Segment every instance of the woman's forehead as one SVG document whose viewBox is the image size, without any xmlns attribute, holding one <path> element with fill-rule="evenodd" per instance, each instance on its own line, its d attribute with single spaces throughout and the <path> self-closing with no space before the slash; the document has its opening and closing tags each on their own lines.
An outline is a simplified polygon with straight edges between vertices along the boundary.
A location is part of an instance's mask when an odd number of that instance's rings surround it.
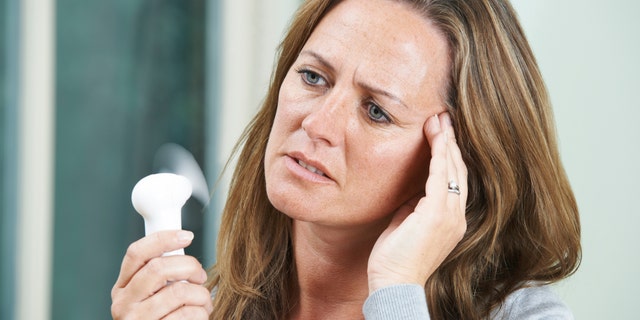
<svg viewBox="0 0 640 320">
<path fill-rule="evenodd" d="M 444 92 L 449 65 L 448 49 L 446 40 L 439 30 L 428 20 L 409 6 L 401 2 L 384 0 L 347 0 L 341 2 L 324 17 L 309 38 L 302 51 L 312 52 L 326 61 L 337 71 L 354 71 L 354 81 L 371 81 L 394 92 L 403 92 L 407 100 L 418 99 L 424 102 L 425 98 L 416 93 L 427 93 L 431 96 L 444 96 Z"/>
</svg>

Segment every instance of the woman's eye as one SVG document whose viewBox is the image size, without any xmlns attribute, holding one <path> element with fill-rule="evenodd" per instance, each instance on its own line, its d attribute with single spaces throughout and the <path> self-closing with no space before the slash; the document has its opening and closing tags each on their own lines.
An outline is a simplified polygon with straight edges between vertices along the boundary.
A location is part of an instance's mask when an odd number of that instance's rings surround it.
<svg viewBox="0 0 640 320">
<path fill-rule="evenodd" d="M 300 70 L 299 72 L 302 76 L 303 79 L 305 83 L 312 85 L 322 85 L 324 84 L 324 80 L 320 75 L 315 72 L 308 70 Z"/>
<path fill-rule="evenodd" d="M 378 106 L 376 104 L 370 103 L 369 102 L 367 111 L 370 119 L 375 122 L 382 123 L 386 123 L 390 122 L 389 116 Z"/>
</svg>

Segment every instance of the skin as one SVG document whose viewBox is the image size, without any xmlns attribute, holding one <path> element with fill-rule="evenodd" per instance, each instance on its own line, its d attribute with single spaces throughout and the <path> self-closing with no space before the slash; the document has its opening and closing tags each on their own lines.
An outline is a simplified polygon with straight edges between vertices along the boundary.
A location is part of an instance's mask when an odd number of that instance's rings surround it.
<svg viewBox="0 0 640 320">
<path fill-rule="evenodd" d="M 402 3 L 384 0 L 346 0 L 337 5 L 315 29 L 281 86 L 276 116 L 265 155 L 265 168 L 268 196 L 274 206 L 293 219 L 293 241 L 298 281 L 289 298 L 296 302 L 289 319 L 362 319 L 362 305 L 367 296 L 379 288 L 400 283 L 424 284 L 460 240 L 465 232 L 466 172 L 443 100 L 449 63 L 446 41 L 431 23 Z M 167 230 L 147 237 L 132 244 L 125 255 L 119 277 L 112 291 L 112 315 L 114 319 L 145 318 L 173 318 L 204 319 L 212 312 L 209 294 L 202 286 L 207 275 L 195 259 L 187 256 L 161 257 L 161 253 L 185 247 L 191 242 L 192 235 Z M 447 193 L 449 180 L 458 181 L 462 194 Z M 325 174 L 318 174 L 299 164 L 298 159 L 319 169 Z M 167 282 L 186 280 L 166 286 Z"/>
</svg>

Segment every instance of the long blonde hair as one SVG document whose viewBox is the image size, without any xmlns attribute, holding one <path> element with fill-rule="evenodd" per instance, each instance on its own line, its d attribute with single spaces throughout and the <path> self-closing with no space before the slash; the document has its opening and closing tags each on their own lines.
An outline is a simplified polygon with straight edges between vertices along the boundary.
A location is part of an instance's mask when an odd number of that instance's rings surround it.
<svg viewBox="0 0 640 320">
<path fill-rule="evenodd" d="M 539 69 L 512 7 L 506 0 L 395 0 L 407 3 L 434 23 L 448 39 L 452 64 L 448 86 L 448 107 L 453 119 L 457 137 L 469 174 L 469 191 L 467 211 L 467 231 L 463 239 L 427 282 L 425 286 L 431 316 L 435 319 L 483 319 L 512 292 L 532 281 L 547 283 L 560 280 L 575 272 L 580 260 L 580 230 L 577 206 L 559 157 L 550 102 Z M 245 131 L 236 148 L 242 148 L 232 180 L 220 230 L 217 263 L 210 271 L 209 288 L 216 290 L 212 319 L 284 319 L 291 308 L 289 292 L 296 280 L 290 235 L 291 220 L 271 205 L 266 194 L 263 163 L 267 142 L 277 107 L 278 92 L 286 74 L 317 24 L 339 0 L 309 0 L 300 7 L 280 48 L 279 57 L 264 104 Z"/>
</svg>

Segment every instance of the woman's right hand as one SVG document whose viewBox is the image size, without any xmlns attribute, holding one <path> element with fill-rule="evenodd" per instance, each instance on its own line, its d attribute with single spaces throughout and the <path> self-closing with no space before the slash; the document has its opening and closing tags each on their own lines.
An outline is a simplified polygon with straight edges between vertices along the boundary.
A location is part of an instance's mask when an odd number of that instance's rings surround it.
<svg viewBox="0 0 640 320">
<path fill-rule="evenodd" d="M 111 312 L 114 319 L 207 319 L 212 310 L 212 303 L 210 293 L 203 285 L 207 278 L 207 274 L 198 261 L 191 256 L 181 255 L 162 257 L 163 253 L 183 248 L 190 244 L 194 236 L 192 232 L 181 230 L 157 232 L 132 243 L 129 247 L 123 260 L 119 276 L 111 292 L 112 300 Z"/>
<path fill-rule="evenodd" d="M 399 207 L 387 229 L 379 237 L 370 255 L 368 269 L 370 293 L 383 287 L 398 284 L 411 283 L 423 286 L 431 276 L 463 238 L 467 228 L 465 213 L 468 192 L 467 169 L 456 141 L 449 113 L 445 112 L 438 116 L 429 118 L 424 124 L 424 133 L 430 147 L 431 157 L 429 164 L 429 175 L 425 184 L 424 195 L 411 199 Z M 449 191 L 449 180 L 459 184 L 458 193 Z"/>
</svg>

